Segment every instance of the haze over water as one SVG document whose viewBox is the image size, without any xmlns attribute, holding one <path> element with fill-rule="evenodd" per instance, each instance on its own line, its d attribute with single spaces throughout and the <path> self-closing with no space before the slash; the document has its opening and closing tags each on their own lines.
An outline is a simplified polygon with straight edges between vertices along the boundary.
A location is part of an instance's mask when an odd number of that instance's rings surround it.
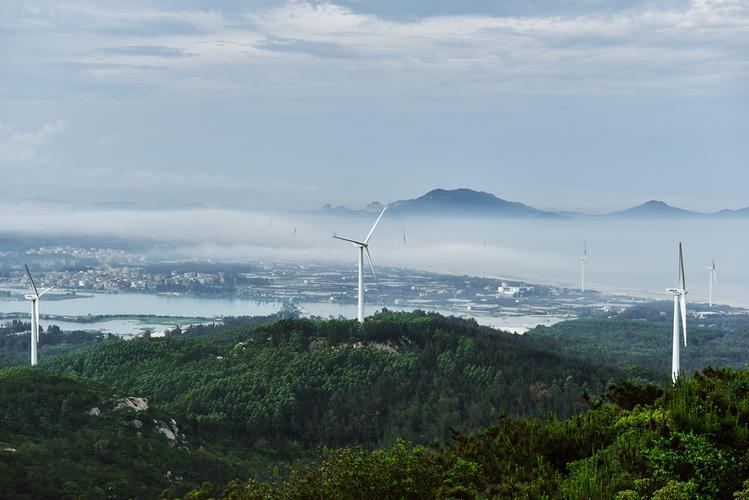
<svg viewBox="0 0 749 500">
<path fill-rule="evenodd" d="M 745 264 L 745 253 L 749 243 L 746 220 L 709 220 L 705 219 L 661 220 L 590 219 L 547 220 L 492 219 L 447 217 L 403 218 L 387 211 L 371 242 L 371 251 L 376 266 L 406 267 L 436 272 L 494 277 L 511 277 L 536 282 L 564 284 L 573 287 L 579 286 L 583 241 L 587 241 L 590 260 L 587 274 L 589 287 L 604 290 L 646 293 L 668 299 L 665 289 L 677 284 L 676 261 L 677 243 L 683 241 L 690 301 L 707 301 L 707 267 L 715 257 L 718 271 L 718 286 L 714 294 L 716 303 L 749 305 L 749 269 Z M 354 268 L 356 254 L 349 245 L 331 239 L 332 232 L 350 238 L 363 238 L 376 216 L 340 217 L 294 213 L 249 212 L 232 210 L 113 211 L 71 211 L 9 208 L 0 214 L 0 230 L 42 233 L 49 236 L 77 234 L 149 239 L 148 259 L 207 259 L 218 261 L 274 260 L 303 263 L 324 262 Z"/>
</svg>

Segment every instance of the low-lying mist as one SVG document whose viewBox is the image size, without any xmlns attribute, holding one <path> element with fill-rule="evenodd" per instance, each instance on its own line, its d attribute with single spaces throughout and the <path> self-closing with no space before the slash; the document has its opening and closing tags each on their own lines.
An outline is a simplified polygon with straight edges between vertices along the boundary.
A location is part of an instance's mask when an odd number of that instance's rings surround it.
<svg viewBox="0 0 749 500">
<path fill-rule="evenodd" d="M 706 268 L 715 257 L 718 270 L 716 302 L 749 305 L 749 270 L 744 256 L 749 242 L 744 220 L 557 220 L 473 219 L 454 217 L 403 218 L 386 212 L 371 241 L 371 253 L 376 266 L 406 267 L 437 272 L 505 277 L 578 286 L 580 277 L 580 257 L 586 240 L 590 259 L 587 273 L 589 286 L 593 288 L 648 293 L 668 298 L 664 288 L 677 285 L 676 251 L 678 240 L 684 243 L 687 283 L 692 301 L 706 301 L 708 277 Z M 357 255 L 351 245 L 331 238 L 334 230 L 341 237 L 364 239 L 376 216 L 334 216 L 325 214 L 253 212 L 235 210 L 197 209 L 158 211 L 103 210 L 99 211 L 75 210 L 49 205 L 23 205 L 0 207 L 0 231 L 28 235 L 44 235 L 47 244 L 54 244 L 56 238 L 75 236 L 101 236 L 150 241 L 146 255 L 153 259 L 209 259 L 217 261 L 277 260 L 303 263 L 322 262 L 353 267 Z"/>
</svg>

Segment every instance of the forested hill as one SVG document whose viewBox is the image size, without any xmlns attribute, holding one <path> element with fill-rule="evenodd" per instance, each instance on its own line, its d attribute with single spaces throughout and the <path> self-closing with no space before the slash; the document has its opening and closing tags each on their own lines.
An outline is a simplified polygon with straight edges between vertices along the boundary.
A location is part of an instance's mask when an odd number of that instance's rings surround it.
<svg viewBox="0 0 749 500">
<path fill-rule="evenodd" d="M 385 311 L 368 318 L 363 329 L 354 321 L 337 320 L 321 321 L 291 319 L 200 336 L 103 342 L 81 351 L 44 359 L 39 369 L 20 368 L 0 370 L 0 442 L 0 481 L 14 497 L 44 497 L 56 487 L 79 495 L 152 498 L 168 487 L 179 495 L 199 484 L 198 478 L 222 485 L 230 478 L 267 477 L 270 466 L 282 471 L 296 460 L 310 460 L 319 446 L 389 447 L 399 439 L 420 443 L 450 441 L 454 431 L 469 432 L 497 422 L 505 413 L 515 417 L 553 413 L 563 419 L 587 408 L 583 393 L 600 394 L 610 379 L 619 377 L 618 371 L 548 351 L 542 342 L 478 326 L 475 322 L 423 313 L 394 313 Z M 126 397 L 146 398 L 148 410 L 113 408 Z M 161 424 L 178 428 L 178 439 L 169 439 Z M 89 413 L 96 406 L 102 414 Z"/>
<path fill-rule="evenodd" d="M 598 318 L 573 320 L 556 324 L 550 327 L 540 326 L 527 333 L 528 340 L 544 343 L 547 349 L 584 360 L 595 360 L 599 363 L 623 370 L 630 379 L 634 377 L 663 384 L 670 378 L 673 328 L 670 318 L 661 320 L 657 315 L 652 319 Z M 738 314 L 703 318 L 688 318 L 688 346 L 681 345 L 681 366 L 686 375 L 709 367 L 724 367 L 745 368 L 749 362 L 749 315 Z M 625 317 L 634 315 L 635 311 L 625 311 Z"/>
<path fill-rule="evenodd" d="M 317 321 L 292 319 L 195 338 L 148 339 L 101 344 L 85 352 L 57 358 L 48 367 L 53 370 L 93 378 L 121 392 L 141 396 L 175 414 L 196 431 L 240 436 L 247 444 L 260 440 L 277 444 L 292 441 L 308 446 L 358 443 L 368 446 L 383 445 L 401 437 L 421 442 L 449 437 L 451 428 L 466 430 L 489 424 L 503 412 L 518 416 L 552 412 L 564 418 L 583 408 L 582 389 L 598 394 L 618 371 L 565 357 L 542 348 L 540 342 L 478 326 L 475 322 L 423 313 L 396 313 L 384 311 L 369 318 L 362 330 L 355 321 L 337 320 Z"/>
<path fill-rule="evenodd" d="M 591 401 L 590 411 L 563 421 L 553 418 L 515 419 L 507 418 L 481 432 L 456 436 L 455 442 L 448 445 L 422 447 L 400 442 L 389 448 L 371 451 L 350 447 L 324 452 L 317 464 L 294 471 L 284 482 L 233 481 L 218 489 L 207 483 L 185 497 L 194 500 L 206 500 L 213 497 L 227 499 L 370 498 L 387 499 L 472 498 L 528 499 L 539 498 L 640 500 L 749 499 L 749 372 L 708 369 L 664 391 L 655 386 L 640 386 L 627 383 L 610 387 L 605 395 L 606 401 Z"/>
</svg>

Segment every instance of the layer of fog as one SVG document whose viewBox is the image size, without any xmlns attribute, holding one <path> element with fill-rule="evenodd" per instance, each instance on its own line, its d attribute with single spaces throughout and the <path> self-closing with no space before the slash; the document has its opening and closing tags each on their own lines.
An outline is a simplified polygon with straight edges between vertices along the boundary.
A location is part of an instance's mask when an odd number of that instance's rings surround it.
<svg viewBox="0 0 749 500">
<path fill-rule="evenodd" d="M 678 241 L 684 241 L 687 281 L 691 300 L 704 301 L 707 297 L 707 265 L 716 257 L 719 283 L 715 293 L 716 302 L 749 305 L 749 270 L 744 257 L 749 240 L 744 221 L 667 220 L 543 221 L 448 218 L 401 218 L 386 213 L 371 242 L 371 252 L 376 265 L 419 269 L 445 273 L 514 278 L 573 286 L 579 285 L 583 241 L 587 241 L 590 260 L 588 272 L 590 286 L 601 290 L 637 292 L 668 298 L 664 288 L 676 285 L 676 250 Z M 210 259 L 216 261 L 278 260 L 302 263 L 325 262 L 353 269 L 357 254 L 349 244 L 331 239 L 332 233 L 355 239 L 364 239 L 375 217 L 337 217 L 318 214 L 277 213 L 203 209 L 171 211 L 72 211 L 48 205 L 0 206 L 0 231 L 47 235 L 49 243 L 58 235 L 100 235 L 153 240 L 155 244 L 149 257 L 156 259 Z"/>
</svg>

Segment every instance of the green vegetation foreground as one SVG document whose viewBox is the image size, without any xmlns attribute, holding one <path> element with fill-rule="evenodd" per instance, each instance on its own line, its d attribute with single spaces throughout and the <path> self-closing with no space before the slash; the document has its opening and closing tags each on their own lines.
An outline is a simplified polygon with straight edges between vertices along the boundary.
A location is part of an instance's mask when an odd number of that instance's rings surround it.
<svg viewBox="0 0 749 500">
<path fill-rule="evenodd" d="M 318 463 L 295 471 L 281 484 L 232 481 L 219 493 L 208 483 L 184 497 L 195 500 L 216 496 L 227 499 L 316 498 L 493 498 L 654 499 L 663 500 L 727 498 L 749 499 L 749 372 L 726 369 L 707 369 L 665 392 L 654 386 L 641 386 L 625 383 L 611 386 L 605 395 L 609 402 L 591 401 L 591 410 L 564 421 L 555 418 L 501 419 L 499 423 L 475 434 L 455 436 L 454 444 L 443 446 L 412 446 L 400 441 L 388 449 L 371 451 L 350 447 L 325 451 Z"/>
<path fill-rule="evenodd" d="M 382 312 L 368 319 L 363 330 L 354 321 L 285 320 L 189 337 L 106 342 L 44 360 L 43 369 L 11 368 L 0 372 L 0 496 L 16 498 L 156 498 L 163 493 L 203 499 L 222 494 L 210 485 L 227 485 L 226 498 L 348 498 L 515 497 L 626 498 L 731 497 L 747 477 L 749 378 L 745 372 L 709 371 L 662 395 L 657 386 L 610 385 L 605 405 L 582 395 L 603 393 L 607 382 L 623 379 L 619 369 L 561 349 L 546 336 L 502 334 L 469 321 L 421 313 Z"/>
</svg>

